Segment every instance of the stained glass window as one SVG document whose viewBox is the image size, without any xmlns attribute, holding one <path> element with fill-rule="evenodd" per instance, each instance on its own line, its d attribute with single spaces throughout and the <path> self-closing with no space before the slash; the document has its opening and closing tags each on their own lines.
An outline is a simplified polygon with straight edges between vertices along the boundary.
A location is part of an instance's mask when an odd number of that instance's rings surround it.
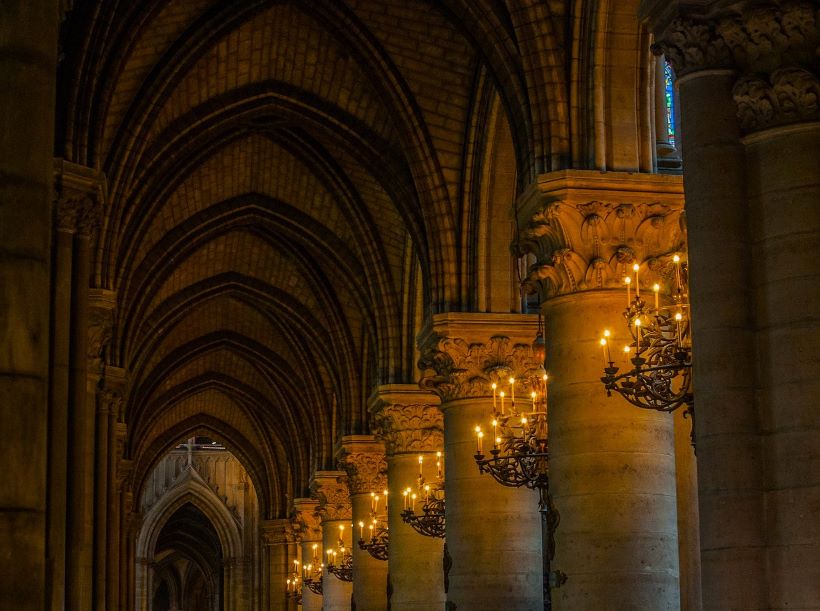
<svg viewBox="0 0 820 611">
<path fill-rule="evenodd" d="M 666 121 L 667 129 L 667 141 L 674 146 L 676 143 L 675 121 L 674 116 L 675 112 L 674 105 L 674 75 L 670 64 L 666 63 L 664 68 L 665 88 Z"/>
</svg>

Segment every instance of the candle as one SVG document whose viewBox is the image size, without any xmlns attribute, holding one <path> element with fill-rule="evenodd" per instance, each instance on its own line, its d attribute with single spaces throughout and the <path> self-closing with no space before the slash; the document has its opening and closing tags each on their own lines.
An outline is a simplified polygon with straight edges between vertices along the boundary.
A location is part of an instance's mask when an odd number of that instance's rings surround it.
<svg viewBox="0 0 820 611">
<path fill-rule="evenodd" d="M 409 491 L 405 490 L 402 492 L 403 498 L 403 509 L 407 509 L 408 503 L 408 492 Z"/>
<path fill-rule="evenodd" d="M 388 491 L 386 488 L 383 492 L 384 502 L 384 506 L 385 512 L 387 512 L 388 506 Z"/>
<path fill-rule="evenodd" d="M 436 454 L 437 458 L 437 476 L 440 480 L 442 476 L 441 457 L 441 453 L 439 450 Z"/>
<path fill-rule="evenodd" d="M 423 468 L 423 455 L 419 455 L 418 457 L 419 471 L 419 476 L 422 476 L 423 474 L 422 470 Z"/>
<path fill-rule="evenodd" d="M 641 321 L 640 317 L 637 317 L 634 322 L 635 326 L 636 336 L 636 354 L 640 356 L 640 339 Z"/>
<path fill-rule="evenodd" d="M 607 353 L 607 341 L 606 339 L 602 337 L 599 341 L 600 344 L 602 348 L 602 353 L 605 360 L 605 367 L 608 366 Z"/>
<path fill-rule="evenodd" d="M 675 315 L 677 335 L 677 347 L 680 348 L 682 344 L 682 341 L 681 334 L 682 336 L 681 329 L 682 314 L 679 310 Z"/>
<path fill-rule="evenodd" d="M 494 432 L 494 438 L 497 437 L 497 427 L 498 423 L 497 420 L 493 419 L 492 424 Z"/>
<path fill-rule="evenodd" d="M 543 384 L 543 388 L 544 402 L 546 406 L 547 400 L 547 395 L 548 397 L 547 388 L 548 374 L 545 373 L 542 377 Z"/>
<path fill-rule="evenodd" d="M 481 430 L 478 434 L 478 452 L 479 454 L 483 453 L 482 450 L 482 446 L 483 446 L 482 442 L 484 434 Z"/>
<path fill-rule="evenodd" d="M 626 276 L 624 280 L 625 285 L 626 283 L 627 291 L 627 307 L 629 308 L 631 305 L 631 289 L 630 291 L 631 285 L 631 276 Z"/>
<path fill-rule="evenodd" d="M 371 492 L 370 494 L 371 498 L 371 512 L 375 512 L 375 492 Z"/>
<path fill-rule="evenodd" d="M 363 533 L 364 523 L 363 521 L 359 521 L 360 531 L 360 539 L 363 539 Z"/>
<path fill-rule="evenodd" d="M 493 391 L 493 413 L 497 413 L 496 399 L 497 391 L 497 385 L 496 383 L 492 383 L 491 387 Z"/>
<path fill-rule="evenodd" d="M 415 512 L 414 511 L 415 507 L 415 503 L 417 496 L 414 492 L 411 496 L 411 511 Z"/>
<path fill-rule="evenodd" d="M 511 409 L 514 414 L 515 410 L 515 379 L 512 377 L 510 377 L 509 380 L 511 392 Z"/>
<path fill-rule="evenodd" d="M 429 504 L 429 497 L 430 487 L 429 485 L 425 485 L 424 489 L 425 491 L 425 504 Z"/>
<path fill-rule="evenodd" d="M 504 415 L 505 411 L 504 403 L 505 395 L 504 391 L 501 391 L 499 394 L 501 401 L 500 400 L 501 406 L 501 415 Z"/>
<path fill-rule="evenodd" d="M 629 345 L 625 345 L 623 350 L 625 358 L 626 358 L 628 362 L 629 359 L 629 354 L 631 350 L 630 346 Z"/>
<path fill-rule="evenodd" d="M 680 262 L 681 260 L 679 255 L 675 254 L 673 257 L 673 261 L 675 265 L 675 269 L 676 287 L 678 293 L 680 293 L 682 289 L 682 284 L 680 270 Z"/>
<path fill-rule="evenodd" d="M 636 263 L 633 266 L 633 270 L 635 273 L 636 294 L 636 298 L 638 298 L 640 293 L 639 274 L 640 265 Z"/>
<path fill-rule="evenodd" d="M 381 496 L 377 495 L 373 498 L 375 498 L 375 509 L 374 513 L 377 513 L 378 511 L 378 507 L 380 499 L 380 497 Z"/>
<path fill-rule="evenodd" d="M 656 283 L 653 286 L 655 304 L 655 308 L 656 314 L 659 310 L 659 295 L 660 285 Z"/>
</svg>

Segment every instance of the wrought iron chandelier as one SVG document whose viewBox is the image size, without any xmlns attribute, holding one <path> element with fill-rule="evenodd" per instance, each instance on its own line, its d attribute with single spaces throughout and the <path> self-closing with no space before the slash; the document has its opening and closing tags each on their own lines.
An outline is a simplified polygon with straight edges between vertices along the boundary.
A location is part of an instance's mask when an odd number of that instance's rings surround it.
<svg viewBox="0 0 820 611">
<path fill-rule="evenodd" d="M 346 547 L 343 539 L 344 529 L 344 525 L 339 525 L 339 537 L 337 549 L 329 549 L 327 552 L 327 570 L 337 578 L 343 581 L 352 582 L 353 578 L 353 561 L 352 550 Z"/>
<path fill-rule="evenodd" d="M 543 366 L 545 358 L 545 345 L 542 321 L 539 314 L 538 330 L 532 345 L 534 356 L 541 365 L 535 375 L 526 380 L 531 391 L 527 408 L 520 410 L 516 406 L 515 391 L 516 379 L 508 376 L 509 405 L 506 404 L 507 392 L 500 390 L 497 381 L 491 384 L 493 394 L 492 413 L 492 445 L 487 456 L 484 451 L 484 431 L 480 425 L 475 427 L 476 439 L 476 453 L 474 457 L 480 473 L 489 473 L 499 484 L 509 487 L 524 487 L 539 491 L 538 504 L 544 530 L 547 536 L 544 563 L 545 610 L 551 608 L 550 588 L 562 586 L 568 577 L 561 571 L 554 571 L 550 568 L 555 552 L 554 533 L 560 521 L 560 516 L 553 503 L 549 488 L 549 458 L 547 413 L 549 376 Z M 500 379 L 510 372 L 507 368 L 499 367 L 493 374 L 495 378 Z"/>
<path fill-rule="evenodd" d="M 360 549 L 368 552 L 374 559 L 387 561 L 388 557 L 388 544 L 389 538 L 387 516 L 387 499 L 388 491 L 384 490 L 382 495 L 378 495 L 374 492 L 371 492 L 371 503 L 370 522 L 368 526 L 369 534 L 369 538 L 366 542 L 364 538 L 365 522 L 359 521 L 360 535 L 358 543 Z M 384 499 L 384 515 L 379 515 L 379 504 L 382 498 Z"/>
<path fill-rule="evenodd" d="M 294 571 L 290 578 L 287 579 L 287 587 L 286 594 L 287 598 L 296 601 L 297 605 L 301 604 L 302 598 L 302 585 L 300 575 L 300 564 L 298 560 L 294 560 Z"/>
<path fill-rule="evenodd" d="M 313 544 L 313 558 L 311 563 L 303 566 L 302 582 L 312 593 L 319 595 L 323 595 L 323 590 L 322 586 L 323 576 L 324 564 L 320 562 L 318 554 L 318 544 Z"/>
<path fill-rule="evenodd" d="M 623 347 L 623 358 L 632 368 L 622 374 L 611 354 L 612 333 L 607 329 L 599 340 L 606 365 L 601 379 L 609 396 L 615 391 L 636 407 L 670 413 L 685 405 L 684 415 L 694 417 L 694 399 L 691 386 L 692 355 L 691 350 L 687 265 L 677 254 L 672 257 L 673 269 L 671 304 L 662 304 L 660 297 L 661 286 L 657 283 L 653 284 L 654 307 L 650 307 L 642 294 L 639 275 L 640 267 L 637 263 L 633 265 L 634 278 L 630 275 L 624 278 L 627 294 L 627 307 L 623 314 L 631 341 Z M 631 297 L 634 281 L 635 296 Z M 694 445 L 694 424 L 692 437 Z"/>
<path fill-rule="evenodd" d="M 423 473 L 423 456 L 419 455 L 419 476 L 417 480 L 417 493 L 409 487 L 403 491 L 403 497 L 404 507 L 401 513 L 402 520 L 422 535 L 439 538 L 445 538 L 445 508 L 443 475 L 441 461 L 441 452 L 437 452 L 437 476 L 436 481 L 433 485 L 426 483 Z M 421 514 L 415 514 L 416 501 L 421 502 Z"/>
</svg>

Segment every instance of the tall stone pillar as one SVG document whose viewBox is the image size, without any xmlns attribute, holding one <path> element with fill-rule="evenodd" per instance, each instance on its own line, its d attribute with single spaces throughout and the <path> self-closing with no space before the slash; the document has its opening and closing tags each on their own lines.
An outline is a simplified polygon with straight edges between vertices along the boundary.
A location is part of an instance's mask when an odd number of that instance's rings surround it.
<svg viewBox="0 0 820 611">
<path fill-rule="evenodd" d="M 327 565 L 327 550 L 338 548 L 340 526 L 344 526 L 343 537 L 344 545 L 349 548 L 352 543 L 352 511 L 346 481 L 346 474 L 341 471 L 316 471 L 311 483 L 312 497 L 319 501 L 318 509 L 321 520 L 323 538 L 324 560 Z M 323 611 L 350 611 L 351 605 L 352 583 L 340 580 L 326 569 L 323 578 Z"/>
<path fill-rule="evenodd" d="M 105 586 L 95 574 L 95 537 L 101 534 L 95 530 L 95 425 L 97 406 L 96 387 L 101 377 L 104 347 L 110 337 L 113 302 L 105 291 L 90 292 L 89 287 L 91 272 L 91 242 L 100 222 L 105 195 L 105 179 L 100 173 L 88 168 L 62 162 L 61 179 L 63 192 L 69 184 L 77 201 L 77 230 L 74 240 L 71 299 L 69 412 L 68 485 L 68 536 L 66 609 L 87 611 L 93 607 L 95 587 L 97 591 Z"/>
<path fill-rule="evenodd" d="M 525 379 L 528 373 L 534 373 L 539 364 L 533 359 L 531 345 L 537 329 L 536 316 L 509 314 L 469 314 L 447 313 L 433 316 L 432 327 L 420 338 L 422 385 L 435 391 L 441 397 L 441 409 L 444 413 L 446 542 L 453 563 L 449 573 L 448 604 L 455 604 L 457 609 L 483 610 L 500 609 L 542 611 L 544 606 L 541 531 L 537 494 L 529 489 L 503 487 L 489 475 L 480 473 L 473 457 L 476 449 L 474 429 L 476 425 L 488 426 L 492 412 L 492 381 L 499 381 L 498 374 Z"/>
<path fill-rule="evenodd" d="M 675 253 L 685 251 L 685 234 L 682 225 L 683 196 L 679 177 L 567 170 L 540 176 L 519 203 L 522 246 L 537 257 L 528 281 L 542 296 L 547 352 L 546 367 L 552 379 L 549 389 L 550 488 L 560 519 L 555 538 L 554 567 L 569 576 L 564 585 L 551 591 L 554 610 L 591 611 L 612 607 L 613 592 L 617 592 L 618 609 L 676 609 L 680 608 L 674 419 L 670 414 L 636 408 L 616 395 L 608 399 L 600 381 L 605 363 L 598 340 L 605 327 L 611 330 L 616 348 L 626 345 L 628 334 L 622 315 L 628 299 L 622 280 L 634 263 L 641 264 L 640 278 L 645 291 L 656 281 L 668 288 L 671 280 L 663 275 Z"/>
<path fill-rule="evenodd" d="M 820 502 L 820 475 L 814 465 L 820 456 L 820 421 L 815 398 L 820 387 L 820 362 L 806 356 L 817 352 L 820 322 L 816 270 L 804 253 L 817 250 L 820 228 L 818 173 L 820 169 L 820 84 L 816 51 L 820 44 L 820 15 L 817 1 L 799 0 L 792 2 L 738 2 L 690 12 L 681 7 L 669 16 L 646 12 L 657 41 L 654 51 L 665 53 L 678 75 L 682 115 L 684 168 L 690 248 L 694 362 L 697 389 L 699 485 L 704 609 L 749 608 L 815 608 L 820 592 L 816 585 L 820 567 L 820 524 L 805 519 Z"/>
<path fill-rule="evenodd" d="M 436 452 L 444 450 L 443 415 L 438 408 L 439 398 L 431 392 L 420 389 L 417 385 L 382 385 L 370 398 L 370 410 L 377 435 L 383 440 L 386 452 L 389 496 L 392 500 L 389 506 L 389 576 L 391 593 L 390 608 L 396 611 L 441 611 L 445 603 L 443 567 L 443 539 L 422 536 L 401 519 L 402 506 L 400 502 L 402 490 L 415 484 L 418 474 L 418 456 L 423 456 L 425 468 L 424 476 L 427 481 L 435 481 Z"/>
<path fill-rule="evenodd" d="M 287 596 L 287 581 L 293 571 L 293 560 L 297 558 L 296 554 L 295 539 L 290 519 L 275 519 L 260 522 L 260 532 L 265 548 L 267 560 L 267 573 L 265 577 L 269 598 L 268 611 L 288 611 L 290 602 Z"/>
<path fill-rule="evenodd" d="M 57 2 L 50 0 L 10 0 L 0 5 L 0 190 L 0 346 L 0 431 L 5 432 L 0 464 L 5 479 L 0 491 L 0 598 L 7 607 L 21 610 L 44 609 L 47 580 L 46 573 L 47 466 L 48 446 L 49 289 L 52 206 L 52 166 L 58 26 Z"/>
<path fill-rule="evenodd" d="M 318 514 L 318 500 L 307 498 L 296 498 L 293 502 L 293 513 L 292 520 L 294 531 L 301 547 L 302 564 L 318 568 L 322 562 L 322 532 L 320 518 Z M 323 599 L 322 595 L 312 592 L 306 585 L 302 591 L 302 605 L 303 611 L 321 611 Z"/>
<path fill-rule="evenodd" d="M 339 467 L 347 473 L 347 483 L 351 502 L 353 531 L 352 535 L 353 555 L 353 600 L 357 611 L 379 611 L 387 608 L 387 583 L 388 563 L 372 557 L 367 551 L 360 549 L 357 543 L 360 535 L 359 521 L 365 524 L 365 538 L 367 538 L 367 526 L 371 521 L 371 492 L 381 495 L 387 487 L 387 465 L 385 459 L 383 443 L 371 435 L 351 435 L 342 438 L 342 444 L 337 458 Z M 392 497 L 395 502 L 399 497 Z"/>
</svg>

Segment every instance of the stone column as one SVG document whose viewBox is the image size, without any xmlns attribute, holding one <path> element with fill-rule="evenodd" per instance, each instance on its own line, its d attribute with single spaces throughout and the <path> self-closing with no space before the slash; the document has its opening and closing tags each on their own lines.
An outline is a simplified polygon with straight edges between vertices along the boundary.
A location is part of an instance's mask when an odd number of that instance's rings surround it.
<svg viewBox="0 0 820 611">
<path fill-rule="evenodd" d="M 71 340 L 69 426 L 69 484 L 67 582 L 67 609 L 75 611 L 92 609 L 95 592 L 105 587 L 95 572 L 95 528 L 95 515 L 95 442 L 96 386 L 101 376 L 104 350 L 110 337 L 113 300 L 108 298 L 107 291 L 90 292 L 89 287 L 91 272 L 91 242 L 100 222 L 105 194 L 105 181 L 102 175 L 90 169 L 63 163 L 63 183 L 70 173 L 73 182 L 80 183 L 76 189 L 81 197 L 77 213 L 77 231 L 74 242 L 71 301 Z"/>
<path fill-rule="evenodd" d="M 699 485 L 704 609 L 749 608 L 803 608 L 817 606 L 817 576 L 820 571 L 820 525 L 804 519 L 820 501 L 820 477 L 814 465 L 820 455 L 820 419 L 814 398 L 820 388 L 820 363 L 805 356 L 818 350 L 818 291 L 814 267 L 804 253 L 815 250 L 820 234 L 820 216 L 817 211 L 820 134 L 819 86 L 816 50 L 820 44 L 820 26 L 817 1 L 739 2 L 705 11 L 673 11 L 674 19 L 646 14 L 658 42 L 654 50 L 665 53 L 678 74 L 683 124 L 683 150 L 691 251 L 694 365 L 697 384 Z"/>
<path fill-rule="evenodd" d="M 54 611 L 62 610 L 65 603 L 67 515 L 68 417 L 71 299 L 73 240 L 77 222 L 77 200 L 66 196 L 61 188 L 58 174 L 57 181 L 57 222 L 52 255 L 51 327 L 52 331 L 52 348 L 49 395 L 48 505 L 47 557 L 50 568 L 50 581 L 48 607 Z"/>
<path fill-rule="evenodd" d="M 489 475 L 480 473 L 473 457 L 476 449 L 474 427 L 480 424 L 486 427 L 492 418 L 492 384 L 500 371 L 504 378 L 515 376 L 521 380 L 539 366 L 532 357 L 531 344 L 537 329 L 536 316 L 511 314 L 469 314 L 447 313 L 433 316 L 432 327 L 420 336 L 422 385 L 435 391 L 440 397 L 444 416 L 446 535 L 447 547 L 452 560 L 446 604 L 469 610 L 510 609 L 540 611 L 544 609 L 541 531 L 537 494 L 529 489 L 504 487 Z"/>
<path fill-rule="evenodd" d="M 341 471 L 316 471 L 311 483 L 311 494 L 319 502 L 318 509 L 321 520 L 323 538 L 324 560 L 327 564 L 326 549 L 337 549 L 339 537 L 339 526 L 344 525 L 344 543 L 347 548 L 352 544 L 352 511 L 346 481 L 346 474 Z M 325 569 L 323 581 L 323 611 L 350 611 L 351 605 L 352 584 L 339 579 Z"/>
<path fill-rule="evenodd" d="M 549 390 L 550 487 L 561 520 L 556 532 L 554 567 L 569 576 L 565 585 L 551 591 L 554 610 L 591 611 L 613 607 L 613 592 L 617 592 L 618 609 L 676 609 L 680 608 L 674 419 L 670 414 L 636 408 L 617 395 L 608 399 L 600 381 L 605 363 L 597 340 L 606 327 L 613 333 L 612 342 L 618 349 L 628 342 L 622 315 L 628 301 L 622 278 L 636 261 L 641 265 L 640 277 L 645 291 L 656 281 L 666 288 L 671 284 L 665 274 L 675 252 L 685 252 L 685 234 L 682 225 L 683 196 L 679 177 L 567 170 L 540 176 L 519 203 L 522 246 L 537 257 L 528 281 L 532 289 L 541 291 L 547 348 L 546 367 L 552 378 Z"/>
<path fill-rule="evenodd" d="M 49 291 L 52 206 L 52 168 L 58 28 L 57 2 L 51 0 L 5 0 L 0 7 L 0 185 L 0 338 L 0 429 L 5 437 L 0 462 L 4 479 L 0 494 L 0 599 L 6 607 L 22 611 L 45 608 L 47 582 L 46 571 L 47 470 L 48 444 Z"/>
<path fill-rule="evenodd" d="M 318 514 L 318 500 L 307 498 L 296 498 L 293 502 L 293 511 L 292 520 L 294 531 L 301 547 L 302 564 L 305 566 L 310 565 L 317 567 L 321 566 L 323 553 L 322 542 L 322 532 L 320 518 Z M 305 586 L 302 591 L 302 605 L 303 611 L 321 611 L 323 599 L 321 595 L 314 593 Z"/>
<path fill-rule="evenodd" d="M 292 560 L 296 559 L 295 539 L 290 519 L 263 520 L 260 524 L 260 531 L 263 543 L 265 547 L 267 560 L 266 588 L 269 593 L 269 599 L 268 610 L 273 611 L 287 611 L 289 607 L 289 601 L 287 597 L 287 580 L 294 569 Z"/>
<path fill-rule="evenodd" d="M 420 389 L 417 385 L 382 385 L 370 398 L 370 408 L 374 429 L 383 441 L 386 450 L 389 494 L 392 501 L 389 505 L 389 576 L 391 593 L 390 608 L 396 611 L 441 611 L 445 603 L 443 567 L 443 539 L 421 536 L 401 519 L 401 493 L 407 486 L 413 486 L 418 476 L 418 455 L 425 457 L 425 479 L 434 482 L 436 453 L 444 450 L 443 415 L 438 408 L 439 398 L 431 392 Z"/>
<path fill-rule="evenodd" d="M 387 608 L 387 584 L 388 562 L 374 558 L 366 551 L 359 548 L 358 542 L 360 534 L 359 521 L 365 524 L 365 539 L 368 532 L 367 526 L 371 521 L 371 491 L 383 497 L 382 493 L 387 487 L 387 466 L 384 453 L 384 445 L 372 435 L 351 435 L 342 438 L 342 444 L 337 457 L 339 468 L 347 472 L 347 483 L 351 501 L 353 530 L 352 536 L 353 554 L 353 599 L 356 611 L 379 611 Z"/>
</svg>

